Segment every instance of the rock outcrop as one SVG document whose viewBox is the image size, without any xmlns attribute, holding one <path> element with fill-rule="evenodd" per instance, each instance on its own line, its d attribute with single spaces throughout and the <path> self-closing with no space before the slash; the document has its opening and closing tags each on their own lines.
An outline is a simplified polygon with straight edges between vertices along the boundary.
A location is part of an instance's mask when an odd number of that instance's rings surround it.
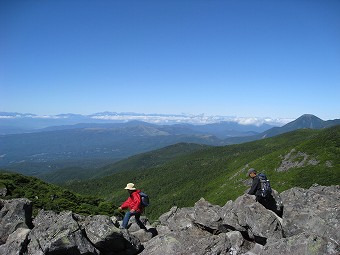
<svg viewBox="0 0 340 255">
<path fill-rule="evenodd" d="M 202 198 L 191 208 L 180 208 L 174 207 L 159 218 L 159 224 L 157 228 L 159 235 L 146 243 L 141 255 L 170 255 L 179 254 L 183 255 L 196 254 L 220 254 L 271 255 L 276 254 L 285 255 L 319 255 L 323 254 L 336 255 L 340 253 L 340 242 L 339 233 L 340 215 L 339 211 L 340 207 L 340 186 L 327 187 L 315 185 L 309 189 L 293 188 L 280 194 L 274 194 L 278 206 L 277 210 L 269 210 L 255 201 L 254 197 L 246 194 L 233 201 L 229 201 L 222 207 L 210 204 Z M 281 199 L 283 206 L 283 212 L 279 213 L 282 218 L 277 215 L 281 206 Z"/>
<path fill-rule="evenodd" d="M 32 227 L 32 204 L 30 200 L 23 198 L 18 199 L 10 200 L 0 200 L 0 245 L 6 243 L 7 238 L 14 232 L 19 228 L 26 228 L 28 229 Z"/>
<path fill-rule="evenodd" d="M 122 255 L 126 254 L 157 255 L 190 255 L 213 255 L 217 254 L 234 255 L 240 254 L 249 255 L 271 255 L 276 254 L 285 255 L 310 255 L 315 254 L 338 255 L 340 251 L 339 241 L 340 207 L 340 186 L 329 187 L 314 185 L 310 189 L 293 188 L 279 194 L 275 193 L 275 198 L 282 200 L 283 206 L 282 218 L 272 211 L 267 209 L 255 201 L 254 197 L 246 194 L 233 201 L 229 201 L 223 206 L 214 205 L 202 198 L 193 207 L 183 208 L 174 207 L 168 212 L 160 216 L 157 226 L 153 229 L 145 217 L 141 217 L 149 230 L 140 230 L 136 223 L 131 223 L 128 230 L 119 229 L 119 221 L 115 218 L 102 215 L 88 216 L 83 216 L 75 214 L 70 211 L 65 211 L 58 214 L 54 212 L 41 210 L 37 216 L 32 220 L 32 206 L 30 201 L 26 199 L 0 200 L 0 254 L 42 254 L 54 255 L 63 254 L 81 254 Z"/>
<path fill-rule="evenodd" d="M 1 242 L 0 249 L 0 254 L 12 255 L 17 254 L 41 255 L 45 254 L 56 255 L 63 255 L 100 254 L 109 255 L 113 254 L 126 255 L 139 254 L 143 247 L 140 240 L 135 236 L 127 231 L 119 229 L 119 224 L 108 216 L 101 215 L 89 216 L 86 217 L 74 214 L 70 211 L 65 211 L 58 214 L 52 211 L 47 211 L 41 210 L 32 222 L 32 206 L 30 201 L 26 199 L 15 199 L 11 200 L 0 200 L 0 238 Z M 150 240 L 152 236 L 148 239 L 144 238 L 144 240 Z"/>
</svg>

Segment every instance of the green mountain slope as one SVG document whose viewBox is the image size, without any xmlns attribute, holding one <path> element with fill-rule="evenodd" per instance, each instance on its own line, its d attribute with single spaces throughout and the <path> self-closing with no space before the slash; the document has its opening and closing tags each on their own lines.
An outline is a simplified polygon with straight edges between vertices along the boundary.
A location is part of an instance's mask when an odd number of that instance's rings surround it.
<svg viewBox="0 0 340 255">
<path fill-rule="evenodd" d="M 149 152 L 139 154 L 106 166 L 101 168 L 95 169 L 73 168 L 68 168 L 62 169 L 49 173 L 39 176 L 43 179 L 49 182 L 56 183 L 63 183 L 67 181 L 75 180 L 79 180 L 92 179 L 101 177 L 113 174 L 114 172 L 130 170 L 143 169 L 154 167 L 162 164 L 177 157 L 186 155 L 196 151 L 204 149 L 210 147 L 207 145 L 196 144 L 190 143 L 177 143 L 179 144 L 172 145 L 156 150 Z"/>
<path fill-rule="evenodd" d="M 36 214 L 39 209 L 52 210 L 58 212 L 65 210 L 71 210 L 77 213 L 86 215 L 91 214 L 101 214 L 114 215 L 114 211 L 117 207 L 112 204 L 112 202 L 107 201 L 93 197 L 76 194 L 58 186 L 46 183 L 37 178 L 24 176 L 20 174 L 12 173 L 4 171 L 0 171 L 0 189 L 5 188 L 7 189 L 7 193 L 5 197 L 1 197 L 2 199 L 23 198 L 27 198 L 32 201 L 34 214 Z"/>
<path fill-rule="evenodd" d="M 71 182 L 66 187 L 82 194 L 94 195 L 113 200 L 117 204 L 122 202 L 128 196 L 124 188 L 127 182 L 134 182 L 136 186 L 149 194 L 152 202 L 151 206 L 147 208 L 147 216 L 152 219 L 157 219 L 159 215 L 167 211 L 174 205 L 182 207 L 191 206 L 202 197 L 213 203 L 222 205 L 230 199 L 234 199 L 245 192 L 251 181 L 245 175 L 248 169 L 252 167 L 267 174 L 271 181 L 273 188 L 280 192 L 295 186 L 307 188 L 313 184 L 328 185 L 340 184 L 340 125 L 327 129 L 315 130 L 303 129 L 270 138 L 243 144 L 208 148 L 174 158 L 160 165 L 145 169 L 138 169 L 116 173 L 102 178 L 86 181 Z"/>
</svg>

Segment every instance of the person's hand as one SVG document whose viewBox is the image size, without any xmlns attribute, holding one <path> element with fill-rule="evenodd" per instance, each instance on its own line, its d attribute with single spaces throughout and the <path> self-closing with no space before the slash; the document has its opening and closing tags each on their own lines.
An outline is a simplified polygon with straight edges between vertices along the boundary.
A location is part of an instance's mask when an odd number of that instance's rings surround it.
<svg viewBox="0 0 340 255">
<path fill-rule="evenodd" d="M 120 207 L 118 207 L 118 210 L 120 211 L 124 210 Z"/>
<path fill-rule="evenodd" d="M 136 211 L 133 209 L 130 210 L 131 214 L 132 213 Z"/>
</svg>

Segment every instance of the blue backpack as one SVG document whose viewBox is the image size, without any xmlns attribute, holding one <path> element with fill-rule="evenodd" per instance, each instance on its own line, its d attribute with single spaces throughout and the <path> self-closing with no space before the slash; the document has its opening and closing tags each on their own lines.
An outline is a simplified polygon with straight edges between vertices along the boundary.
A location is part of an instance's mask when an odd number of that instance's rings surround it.
<svg viewBox="0 0 340 255">
<path fill-rule="evenodd" d="M 267 197 L 267 196 L 271 195 L 272 191 L 272 187 L 271 189 L 270 181 L 267 178 L 265 174 L 261 173 L 260 173 L 256 176 L 258 176 L 260 181 L 261 187 L 261 196 L 263 197 Z"/>
<path fill-rule="evenodd" d="M 150 204 L 149 200 L 149 196 L 145 193 L 144 192 L 140 192 L 139 194 L 141 198 L 141 204 L 145 207 L 149 206 Z"/>
</svg>

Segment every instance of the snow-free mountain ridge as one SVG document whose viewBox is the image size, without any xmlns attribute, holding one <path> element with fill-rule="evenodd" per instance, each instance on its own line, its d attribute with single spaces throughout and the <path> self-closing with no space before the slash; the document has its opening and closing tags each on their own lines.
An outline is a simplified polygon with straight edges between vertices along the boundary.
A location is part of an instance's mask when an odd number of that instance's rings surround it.
<svg viewBox="0 0 340 255">
<path fill-rule="evenodd" d="M 210 116 L 202 114 L 197 115 L 189 114 L 156 114 L 130 113 L 104 112 L 87 115 L 75 114 L 71 113 L 67 114 L 49 115 L 39 115 L 28 113 L 6 112 L 0 112 L 0 134 L 10 134 L 35 131 L 38 129 L 54 126 L 71 125 L 82 123 L 122 123 L 135 120 L 155 124 L 165 125 L 182 124 L 192 124 L 199 125 L 212 124 L 224 122 L 232 123 L 245 126 L 267 126 L 271 127 L 276 126 L 282 126 L 293 119 L 276 119 L 270 118 L 248 117 L 222 116 Z"/>
</svg>

